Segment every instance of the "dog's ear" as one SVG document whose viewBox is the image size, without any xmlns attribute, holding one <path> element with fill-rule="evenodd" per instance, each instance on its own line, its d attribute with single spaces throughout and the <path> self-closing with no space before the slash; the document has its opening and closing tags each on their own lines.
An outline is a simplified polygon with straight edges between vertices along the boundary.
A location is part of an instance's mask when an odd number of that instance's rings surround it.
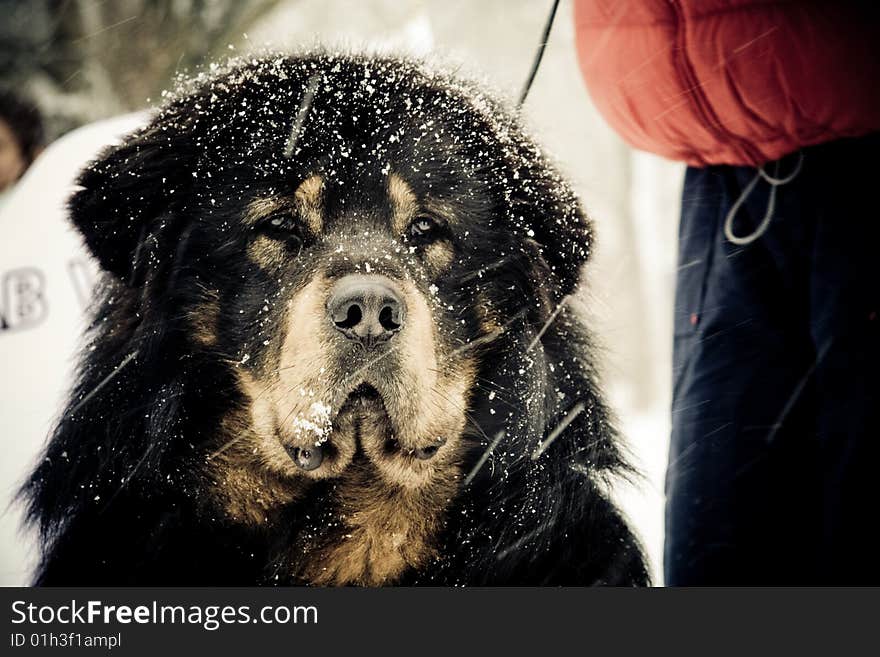
<svg viewBox="0 0 880 657">
<path fill-rule="evenodd" d="M 581 267 L 589 257 L 593 235 L 592 225 L 585 213 L 578 198 L 567 181 L 561 176 L 536 144 L 525 137 L 520 137 L 511 151 L 513 175 L 510 197 L 514 229 L 524 231 L 529 238 L 538 244 L 541 257 L 549 268 L 557 285 L 560 297 L 570 294 L 578 285 Z"/>
<path fill-rule="evenodd" d="M 187 172 L 189 151 L 181 128 L 157 117 L 147 126 L 127 137 L 121 145 L 108 148 L 81 173 L 77 181 L 78 189 L 70 199 L 69 208 L 71 219 L 83 237 L 87 246 L 103 268 L 129 284 L 140 244 L 150 232 L 157 217 L 173 212 L 186 198 L 190 184 Z"/>
</svg>

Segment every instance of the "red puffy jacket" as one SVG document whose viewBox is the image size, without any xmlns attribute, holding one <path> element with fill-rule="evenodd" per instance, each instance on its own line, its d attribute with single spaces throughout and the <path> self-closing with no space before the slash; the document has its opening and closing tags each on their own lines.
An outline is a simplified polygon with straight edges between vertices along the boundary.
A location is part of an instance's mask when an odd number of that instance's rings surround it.
<svg viewBox="0 0 880 657">
<path fill-rule="evenodd" d="M 828 0 L 824 2 L 771 0 L 575 0 L 576 42 L 581 69 L 595 104 L 611 125 L 633 146 L 696 166 L 711 164 L 758 165 L 803 147 L 846 136 L 858 136 L 880 129 L 880 14 L 876 9 L 880 1 Z"/>
</svg>

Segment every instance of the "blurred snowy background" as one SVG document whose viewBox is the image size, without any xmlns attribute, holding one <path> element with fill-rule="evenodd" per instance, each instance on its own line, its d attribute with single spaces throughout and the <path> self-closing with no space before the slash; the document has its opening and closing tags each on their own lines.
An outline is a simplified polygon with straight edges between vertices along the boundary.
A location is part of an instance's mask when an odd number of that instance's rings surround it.
<svg viewBox="0 0 880 657">
<path fill-rule="evenodd" d="M 51 139 L 106 118 L 128 114 L 157 104 L 177 73 L 196 70 L 210 61 L 270 49 L 290 50 L 316 45 L 401 53 L 442 60 L 493 86 L 511 101 L 517 96 L 531 65 L 552 0 L 26 0 L 0 0 L 0 86 L 24 91 L 40 104 Z M 636 486 L 619 486 L 615 494 L 646 546 L 659 584 L 663 529 L 663 485 L 669 425 L 672 294 L 675 269 L 675 242 L 682 167 L 630 149 L 607 127 L 590 102 L 577 65 L 571 2 L 562 1 L 539 73 L 524 109 L 525 120 L 574 184 L 597 226 L 598 242 L 582 296 L 601 345 L 605 385 L 633 455 L 646 477 Z M 4 355 L 0 410 L 3 462 L 0 475 L 0 584 L 25 583 L 34 543 L 19 532 L 20 512 L 7 504 L 38 450 L 66 387 L 57 361 L 44 357 L 13 376 L 11 358 Z M 17 238 L 58 227 L 40 228 L 38 212 L 58 214 L 74 171 L 100 147 L 133 124 L 130 118 L 75 131 L 43 155 L 33 167 L 0 212 L 0 274 L 15 267 Z M 69 366 L 81 323 L 72 320 L 56 350 Z M 75 244 L 67 234 L 54 247 L 58 259 L 76 260 Z M 0 335 L 0 355 L 13 353 L 1 343 L 11 336 Z"/>
</svg>

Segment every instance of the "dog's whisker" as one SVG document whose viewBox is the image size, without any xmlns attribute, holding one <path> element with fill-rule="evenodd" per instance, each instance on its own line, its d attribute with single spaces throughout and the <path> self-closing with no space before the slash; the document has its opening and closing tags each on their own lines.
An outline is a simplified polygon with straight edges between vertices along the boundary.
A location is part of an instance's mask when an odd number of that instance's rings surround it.
<svg viewBox="0 0 880 657">
<path fill-rule="evenodd" d="M 244 434 L 243 433 L 236 436 L 225 443 L 219 448 L 210 454 L 206 457 L 206 461 L 209 461 L 220 455 L 226 451 L 243 438 Z"/>
<path fill-rule="evenodd" d="M 508 546 L 497 551 L 496 555 L 496 559 L 499 560 L 503 559 L 511 553 L 517 550 L 530 540 L 539 535 L 554 524 L 552 521 L 541 524 L 535 529 L 527 533 Z"/>
<path fill-rule="evenodd" d="M 111 504 L 127 485 L 134 477 L 136 473 L 146 461 L 149 455 L 152 453 L 156 446 L 155 442 L 149 446 L 133 468 L 123 477 L 119 486 L 107 502 L 107 507 Z"/>
<path fill-rule="evenodd" d="M 481 377 L 475 377 L 475 380 L 473 384 L 475 388 L 494 395 L 494 399 L 496 399 L 503 404 L 515 410 L 519 410 L 520 406 L 514 404 L 500 395 L 494 390 L 478 383 L 477 380 L 481 380 Z M 435 368 L 427 368 L 427 371 L 443 375 L 444 372 Z M 499 387 L 500 390 L 507 391 L 503 387 Z"/>
<path fill-rule="evenodd" d="M 480 376 L 475 377 L 480 381 L 493 387 L 495 390 L 504 392 L 509 394 L 514 397 L 516 397 L 516 391 L 508 387 L 502 385 L 491 379 Z"/>
<path fill-rule="evenodd" d="M 465 352 L 495 341 L 497 339 L 504 333 L 503 327 L 498 327 L 490 333 L 465 343 L 451 352 L 449 356 L 455 356 Z"/>
<path fill-rule="evenodd" d="M 384 353 L 368 362 L 351 374 L 346 377 L 340 385 L 344 385 L 354 380 L 365 371 L 379 362 L 399 351 L 399 347 L 397 345 L 386 350 Z"/>
<path fill-rule="evenodd" d="M 527 347 L 526 349 L 526 353 L 531 351 L 543 336 L 550 326 L 556 319 L 562 310 L 570 299 L 571 295 L 565 295 L 551 314 L 542 327 Z"/>
<path fill-rule="evenodd" d="M 356 372 L 330 386 L 330 390 L 336 390 L 331 399 L 325 399 L 319 400 L 329 405 L 331 409 L 335 408 L 338 409 L 344 401 L 345 395 L 349 392 L 346 387 L 350 379 L 358 373 Z M 282 425 L 286 424 L 294 413 L 302 413 L 303 409 L 299 406 L 295 406 L 286 415 L 280 424 Z M 296 392 L 297 389 L 302 390 L 302 386 L 294 385 L 287 389 L 285 394 L 290 395 Z M 363 369 L 372 365 L 373 361 L 365 365 Z M 265 387 L 271 387 L 271 383 Z M 381 357 L 374 360 L 381 360 Z M 388 355 L 386 352 L 383 357 Z"/>
<path fill-rule="evenodd" d="M 68 415 L 72 416 L 100 391 L 106 385 L 121 372 L 123 368 L 136 358 L 139 350 L 136 349 L 128 355 L 103 379 L 70 410 Z"/>
<path fill-rule="evenodd" d="M 563 419 L 550 433 L 545 440 L 540 443 L 531 456 L 532 460 L 537 460 L 546 450 L 563 432 L 571 423 L 576 417 L 586 409 L 586 405 L 581 401 L 574 406 Z"/>
<path fill-rule="evenodd" d="M 442 393 L 434 387 L 432 387 L 431 391 L 445 400 L 463 414 L 475 427 L 486 440 L 490 440 L 486 432 L 472 414 L 459 404 L 458 404 Z"/>
<path fill-rule="evenodd" d="M 493 390 L 482 385 L 474 381 L 474 387 L 482 391 L 494 395 L 493 399 L 498 401 L 509 408 L 516 410 L 520 410 L 522 405 L 517 405 L 510 401 L 499 395 Z"/>
<path fill-rule="evenodd" d="M 450 356 L 454 356 L 486 344 L 493 342 L 502 336 L 511 325 L 524 317 L 527 311 L 525 309 L 520 311 L 509 320 L 503 324 L 497 327 L 490 332 L 465 343 L 459 347 L 450 352 Z"/>
<path fill-rule="evenodd" d="M 468 474 L 463 481 L 463 485 L 468 486 L 489 458 L 506 434 L 506 430 L 499 430 L 489 444 L 487 448 L 483 453 L 480 458 Z"/>
<path fill-rule="evenodd" d="M 593 440 L 584 445 L 573 452 L 572 456 L 576 455 L 591 449 L 597 445 L 602 443 L 605 439 L 604 437 L 600 437 Z"/>
<path fill-rule="evenodd" d="M 515 256 L 509 255 L 489 264 L 474 272 L 462 276 L 458 279 L 460 283 L 466 283 L 476 278 L 480 278 L 485 274 L 501 267 L 514 258 Z"/>
</svg>

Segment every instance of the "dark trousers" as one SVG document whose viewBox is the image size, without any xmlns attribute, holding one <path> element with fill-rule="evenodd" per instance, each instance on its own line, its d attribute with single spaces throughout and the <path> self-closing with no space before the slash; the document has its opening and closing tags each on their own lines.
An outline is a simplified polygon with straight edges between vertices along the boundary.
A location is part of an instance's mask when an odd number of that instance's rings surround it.
<svg viewBox="0 0 880 657">
<path fill-rule="evenodd" d="M 880 584 L 880 547 L 874 537 L 880 516 L 880 223 L 880 138 L 876 135 L 842 140 L 804 149 L 801 171 L 792 182 L 777 188 L 774 213 L 766 233 L 747 246 L 736 246 L 725 238 L 723 226 L 728 211 L 757 172 L 754 168 L 719 166 L 687 170 L 683 195 L 676 297 L 671 451 L 667 473 L 665 572 L 667 585 L 734 584 Z M 767 208 L 771 186 L 761 179 L 738 211 L 733 226 L 736 235 L 748 234 L 759 225 Z M 779 162 L 779 177 L 793 170 L 800 156 L 794 153 Z"/>
</svg>

